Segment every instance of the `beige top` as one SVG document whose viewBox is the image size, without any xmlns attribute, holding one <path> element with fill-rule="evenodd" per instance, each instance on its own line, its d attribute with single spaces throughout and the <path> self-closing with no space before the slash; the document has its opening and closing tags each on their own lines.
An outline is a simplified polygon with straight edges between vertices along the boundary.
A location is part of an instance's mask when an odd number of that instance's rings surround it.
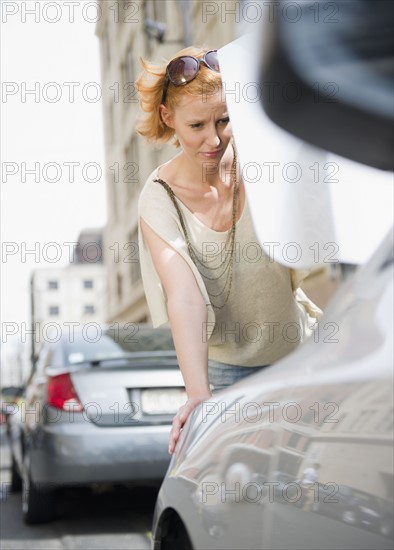
<svg viewBox="0 0 394 550">
<path fill-rule="evenodd" d="M 225 284 L 226 275 L 217 280 L 205 280 L 189 254 L 178 214 L 165 188 L 160 183 L 152 181 L 157 177 L 158 167 L 149 176 L 141 192 L 138 205 L 138 213 L 151 228 L 183 257 L 192 270 L 207 306 L 208 319 L 207 327 L 202 327 L 202 337 L 208 338 L 208 354 L 210 359 L 229 364 L 241 366 L 260 366 L 270 364 L 284 356 L 297 347 L 311 332 L 311 327 L 322 312 L 298 287 L 299 282 L 307 275 L 307 271 L 294 271 L 272 260 L 263 250 L 259 244 L 253 225 L 247 200 L 240 218 L 236 225 L 232 286 L 228 301 L 222 308 L 215 307 L 223 304 L 226 291 L 220 296 Z M 144 288 L 154 328 L 168 322 L 166 294 L 155 268 L 138 221 L 140 262 Z M 223 249 L 227 236 L 227 231 L 222 232 L 211 229 L 196 217 L 182 201 L 178 200 L 191 242 L 198 251 L 206 253 L 205 258 L 211 260 L 210 252 L 221 251 L 224 260 Z M 204 276 L 210 270 L 202 270 Z"/>
</svg>

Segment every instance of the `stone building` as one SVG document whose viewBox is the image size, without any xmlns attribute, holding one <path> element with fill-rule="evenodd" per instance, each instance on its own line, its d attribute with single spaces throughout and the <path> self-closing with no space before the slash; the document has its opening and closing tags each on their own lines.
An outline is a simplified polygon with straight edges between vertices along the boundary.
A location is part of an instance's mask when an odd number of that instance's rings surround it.
<svg viewBox="0 0 394 550">
<path fill-rule="evenodd" d="M 104 323 L 106 319 L 106 304 L 107 300 L 106 291 L 106 267 L 103 262 L 102 245 L 102 229 L 87 229 L 80 232 L 70 263 L 63 267 L 56 267 L 40 268 L 33 271 L 30 280 L 31 322 L 31 345 L 32 355 L 36 355 L 44 341 L 55 341 L 65 329 L 70 332 L 72 325 L 82 327 L 90 323 Z"/>
</svg>

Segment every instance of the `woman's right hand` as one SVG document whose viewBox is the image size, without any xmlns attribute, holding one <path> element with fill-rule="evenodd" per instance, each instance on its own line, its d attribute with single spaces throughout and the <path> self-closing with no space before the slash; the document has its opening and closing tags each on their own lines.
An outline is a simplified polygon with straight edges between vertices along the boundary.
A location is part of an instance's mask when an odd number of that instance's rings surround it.
<svg viewBox="0 0 394 550">
<path fill-rule="evenodd" d="M 169 440 L 169 448 L 168 450 L 170 454 L 174 453 L 176 445 L 179 439 L 182 429 L 188 418 L 193 411 L 199 404 L 208 399 L 213 395 L 209 392 L 207 395 L 199 397 L 194 397 L 188 398 L 187 402 L 179 409 L 173 420 Z"/>
</svg>

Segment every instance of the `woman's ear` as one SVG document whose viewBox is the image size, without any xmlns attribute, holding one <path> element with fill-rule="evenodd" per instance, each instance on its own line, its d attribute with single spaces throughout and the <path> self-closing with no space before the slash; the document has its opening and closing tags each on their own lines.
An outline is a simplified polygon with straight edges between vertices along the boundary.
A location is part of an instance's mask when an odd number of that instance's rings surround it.
<svg viewBox="0 0 394 550">
<path fill-rule="evenodd" d="M 169 128 L 173 128 L 173 123 L 172 121 L 173 117 L 172 113 L 164 104 L 160 104 L 159 108 L 160 112 L 161 119 Z"/>
</svg>

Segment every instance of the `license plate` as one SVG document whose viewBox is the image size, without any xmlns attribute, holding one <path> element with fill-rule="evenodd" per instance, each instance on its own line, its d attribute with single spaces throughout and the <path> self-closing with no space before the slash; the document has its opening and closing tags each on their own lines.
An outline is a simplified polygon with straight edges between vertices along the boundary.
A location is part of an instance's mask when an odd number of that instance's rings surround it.
<svg viewBox="0 0 394 550">
<path fill-rule="evenodd" d="M 143 390 L 141 394 L 141 403 L 143 412 L 147 414 L 175 414 L 182 405 L 186 402 L 187 398 L 186 391 L 183 389 L 177 389 L 151 389 Z"/>
</svg>

